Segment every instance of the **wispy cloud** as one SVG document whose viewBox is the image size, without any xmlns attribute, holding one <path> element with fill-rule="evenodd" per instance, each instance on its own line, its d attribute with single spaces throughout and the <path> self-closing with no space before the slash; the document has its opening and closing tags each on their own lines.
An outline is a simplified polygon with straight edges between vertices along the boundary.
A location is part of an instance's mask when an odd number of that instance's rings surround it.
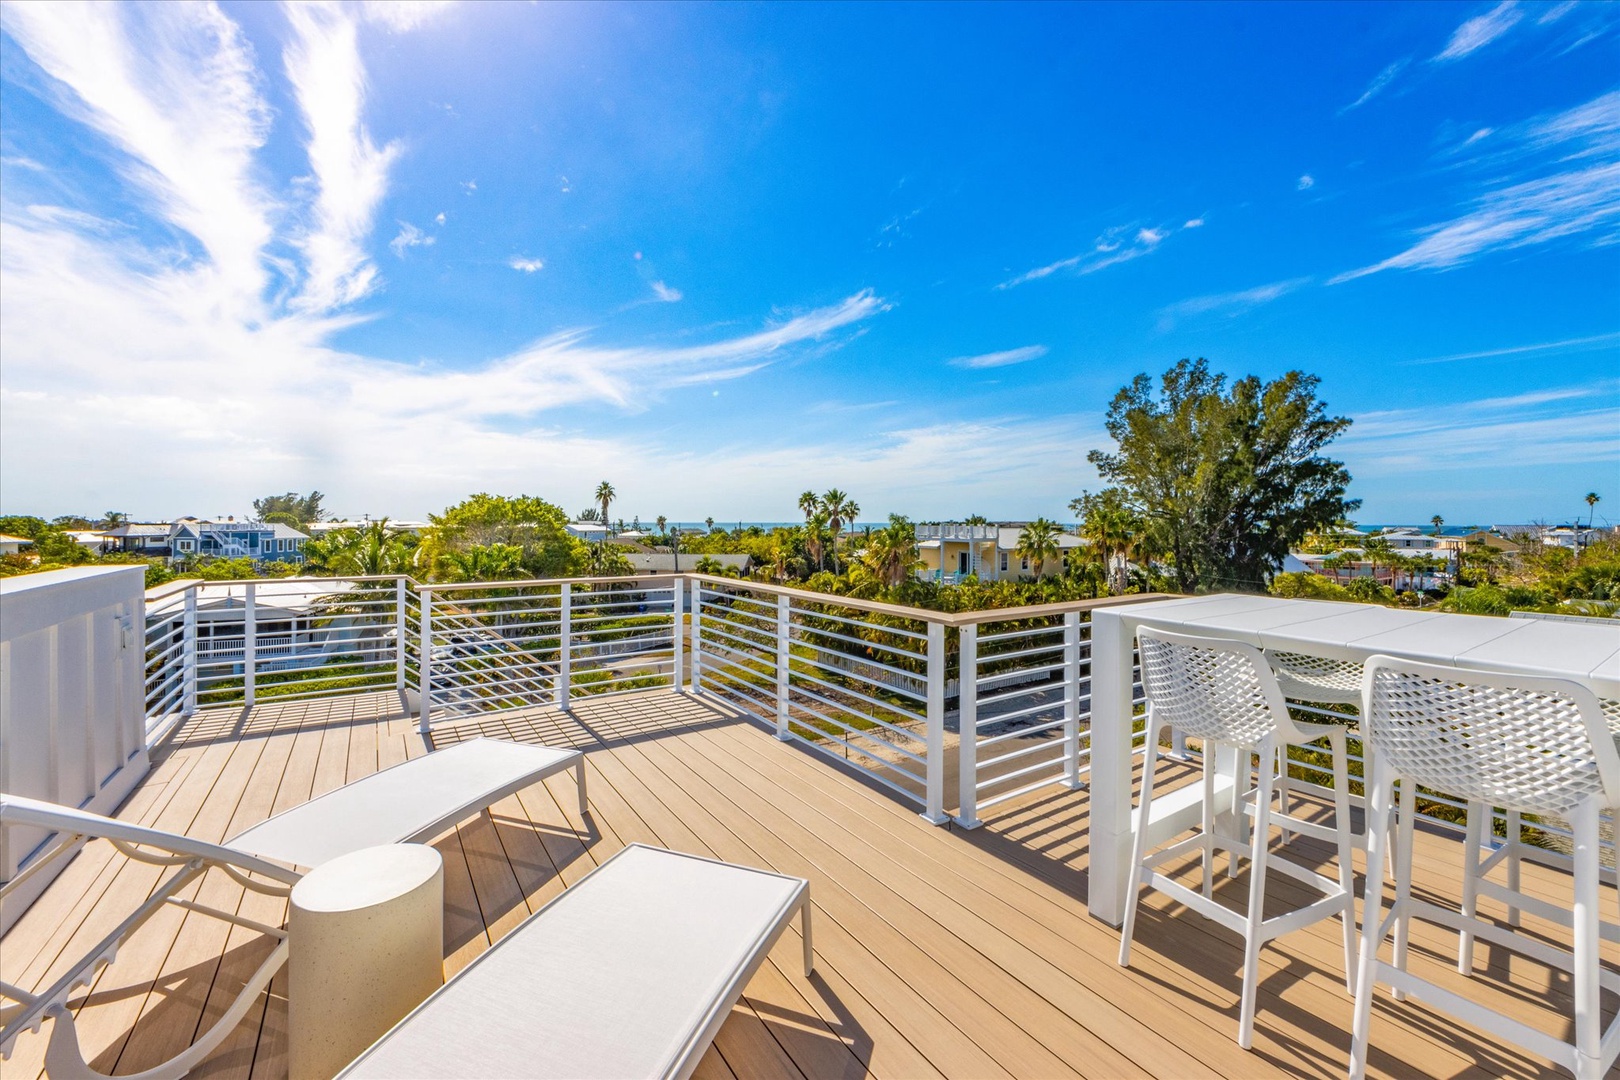
<svg viewBox="0 0 1620 1080">
<path fill-rule="evenodd" d="M 1450 403 L 1427 403 L 1419 407 L 1366 413 L 1353 417 L 1355 423 L 1335 447 L 1359 476 L 1362 469 L 1370 474 L 1409 473 L 1419 464 L 1426 471 L 1499 466 L 1509 451 L 1515 466 L 1579 464 L 1620 461 L 1620 442 L 1613 435 L 1620 427 L 1620 380 L 1590 386 L 1550 388 L 1521 394 Z"/>
<path fill-rule="evenodd" d="M 1049 350 L 1045 345 L 1032 345 L 1008 350 L 970 356 L 957 357 L 946 361 L 952 366 L 969 369 L 990 369 L 1019 364 L 1045 356 Z"/>
<path fill-rule="evenodd" d="M 1195 297 L 1166 306 L 1160 310 L 1160 330 L 1167 330 L 1183 319 L 1204 314 L 1219 312 L 1234 316 L 1277 299 L 1309 283 L 1311 278 L 1301 277 L 1232 292 Z"/>
<path fill-rule="evenodd" d="M 543 259 L 514 255 L 509 258 L 507 264 L 513 269 L 530 275 L 544 268 L 544 263 Z"/>
<path fill-rule="evenodd" d="M 326 311 L 349 305 L 369 294 L 375 285 L 376 269 L 362 245 L 372 228 L 375 209 L 387 191 L 388 170 L 402 149 L 396 142 L 377 148 L 362 122 L 366 75 L 358 52 L 357 27 L 345 8 L 288 3 L 283 9 L 295 35 L 284 51 L 284 63 L 308 131 L 308 155 L 317 189 L 312 226 L 295 240 L 307 258 L 307 276 L 295 305 L 312 311 Z"/>
<path fill-rule="evenodd" d="M 119 168 L 129 188 L 161 218 L 195 238 L 206 254 L 206 270 L 219 302 L 239 311 L 256 309 L 268 279 L 261 253 L 273 234 L 270 221 L 278 206 L 255 180 L 255 154 L 267 138 L 271 112 L 259 93 L 253 51 L 236 25 L 211 4 L 154 6 L 140 11 L 124 5 L 6 5 L 0 12 L 0 24 L 52 80 L 58 109 L 99 133 L 127 156 Z M 138 39 L 126 22 L 138 15 L 144 20 Z M 183 259 L 174 269 L 185 273 Z"/>
<path fill-rule="evenodd" d="M 1492 358 L 1542 352 L 1574 351 L 1620 344 L 1620 331 L 1602 334 L 1555 341 L 1422 358 L 1405 361 L 1409 365 L 1424 365 Z"/>
<path fill-rule="evenodd" d="M 1205 223 L 1204 217 L 1196 217 L 1186 221 L 1182 227 L 1184 229 L 1194 229 L 1203 227 Z"/>
<path fill-rule="evenodd" d="M 661 280 L 654 280 L 650 284 L 655 297 L 659 302 L 670 303 L 678 302 L 683 299 L 683 293 L 679 289 L 671 287 Z"/>
<path fill-rule="evenodd" d="M 1523 14 L 1518 8 L 1516 0 L 1504 0 L 1486 13 L 1467 20 L 1457 27 L 1443 50 L 1432 59 L 1436 62 L 1448 62 L 1463 58 L 1496 40 L 1506 33 L 1522 19 Z"/>
<path fill-rule="evenodd" d="M 1338 113 L 1342 115 L 1361 107 L 1379 94 L 1397 77 L 1410 61 L 1410 57 L 1397 60 L 1386 67 L 1375 76 L 1356 100 L 1341 108 Z"/>
<path fill-rule="evenodd" d="M 451 8 L 450 0 L 366 0 L 363 9 L 367 20 L 382 25 L 397 33 L 407 32 Z"/>
<path fill-rule="evenodd" d="M 1171 233 L 1173 228 L 1133 225 L 1114 226 L 1099 235 L 1089 251 L 1032 269 L 995 286 L 996 290 L 1006 290 L 1065 271 L 1071 271 L 1078 275 L 1085 275 L 1153 253 Z M 1200 227 L 1204 222 L 1200 218 L 1187 222 L 1182 229 Z"/>
<path fill-rule="evenodd" d="M 1483 190 L 1469 198 L 1458 217 L 1422 229 L 1417 240 L 1402 251 L 1379 262 L 1335 276 L 1330 285 L 1391 269 L 1443 270 L 1459 266 L 1489 251 L 1517 249 L 1568 237 L 1596 234 L 1591 242 L 1602 245 L 1620 240 L 1615 230 L 1620 223 L 1620 92 L 1610 92 L 1586 104 L 1497 133 L 1503 149 L 1483 160 L 1493 171 Z M 1520 161 L 1518 177 L 1503 173 L 1506 167 Z M 1549 167 L 1558 171 L 1535 176 Z"/>
<path fill-rule="evenodd" d="M 1537 20 L 1537 25 L 1546 25 L 1556 22 L 1576 7 L 1576 0 L 1564 0 L 1547 9 L 1543 13 Z"/>
<path fill-rule="evenodd" d="M 1314 187 L 1316 182 L 1314 177 L 1309 174 L 1303 174 L 1298 179 L 1296 183 L 1296 189 L 1300 191 L 1308 190 Z"/>
<path fill-rule="evenodd" d="M 436 237 L 426 233 L 409 222 L 399 221 L 400 231 L 390 243 L 389 247 L 397 257 L 404 258 L 407 248 L 419 246 L 430 246 L 435 243 Z"/>
</svg>

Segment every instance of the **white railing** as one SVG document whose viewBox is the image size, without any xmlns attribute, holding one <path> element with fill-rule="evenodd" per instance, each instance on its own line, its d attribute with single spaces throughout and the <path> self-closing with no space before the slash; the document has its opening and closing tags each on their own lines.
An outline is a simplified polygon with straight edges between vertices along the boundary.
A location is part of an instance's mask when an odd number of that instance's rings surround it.
<svg viewBox="0 0 1620 1080">
<path fill-rule="evenodd" d="M 415 616 L 417 706 L 423 731 L 438 719 L 547 703 L 566 710 L 575 698 L 677 685 L 681 647 L 675 628 L 680 615 L 680 578 L 665 577 L 519 581 L 417 586 L 420 603 Z"/>
<path fill-rule="evenodd" d="M 297 578 L 239 581 L 180 581 L 147 591 L 145 632 L 146 688 L 145 701 L 148 730 L 156 733 L 202 707 L 251 706 L 262 700 L 287 700 L 393 688 L 403 690 L 412 665 L 406 631 L 417 585 L 404 576 Z"/>
</svg>

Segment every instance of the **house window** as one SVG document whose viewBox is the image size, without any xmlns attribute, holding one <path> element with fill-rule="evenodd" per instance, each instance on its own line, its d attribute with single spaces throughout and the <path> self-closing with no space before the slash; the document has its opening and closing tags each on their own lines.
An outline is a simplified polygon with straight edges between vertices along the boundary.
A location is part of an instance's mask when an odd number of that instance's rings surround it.
<svg viewBox="0 0 1620 1080">
<path fill-rule="evenodd" d="M 1020 559 L 1021 565 L 1021 571 L 1028 571 L 1030 568 L 1029 558 L 1025 557 Z"/>
<path fill-rule="evenodd" d="M 182 539 L 178 541 L 178 550 L 185 552 L 189 552 L 193 550 L 193 541 L 188 539 Z"/>
<path fill-rule="evenodd" d="M 1009 567 L 1009 561 L 1008 554 L 1005 552 L 1000 553 L 999 566 L 1000 572 L 1004 573 L 1008 571 Z"/>
</svg>

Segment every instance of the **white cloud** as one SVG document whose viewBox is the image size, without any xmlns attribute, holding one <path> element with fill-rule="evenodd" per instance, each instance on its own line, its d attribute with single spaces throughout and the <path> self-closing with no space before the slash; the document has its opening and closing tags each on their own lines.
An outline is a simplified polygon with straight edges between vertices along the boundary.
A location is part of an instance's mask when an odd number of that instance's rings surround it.
<svg viewBox="0 0 1620 1080">
<path fill-rule="evenodd" d="M 671 303 L 678 302 L 683 299 L 683 293 L 678 289 L 668 286 L 664 281 L 651 281 L 651 288 L 657 300 L 661 302 Z"/>
<path fill-rule="evenodd" d="M 1160 329 L 1165 331 L 1184 318 L 1215 312 L 1222 312 L 1234 316 L 1277 299 L 1309 283 L 1310 277 L 1301 277 L 1259 286 L 1239 291 L 1195 297 L 1166 306 L 1160 310 Z"/>
<path fill-rule="evenodd" d="M 1564 0 L 1547 9 L 1537 20 L 1537 25 L 1547 25 L 1557 21 L 1574 9 L 1576 5 L 1576 0 Z"/>
<path fill-rule="evenodd" d="M 1296 184 L 1296 189 L 1302 191 L 1308 190 L 1314 187 L 1316 180 L 1309 174 L 1305 174 L 1300 176 Z"/>
<path fill-rule="evenodd" d="M 1535 352 L 1578 351 L 1594 347 L 1601 348 L 1608 345 L 1620 344 L 1620 331 L 1602 334 L 1526 345 L 1504 347 L 1488 350 L 1458 353 L 1406 361 L 1407 364 L 1422 365 L 1479 359 L 1484 359 Z"/>
<path fill-rule="evenodd" d="M 514 255 L 508 259 L 508 265 L 513 269 L 524 273 L 531 274 L 544 268 L 544 262 L 540 259 Z"/>
<path fill-rule="evenodd" d="M 1432 59 L 1438 62 L 1453 61 L 1467 56 L 1502 36 L 1522 19 L 1522 13 L 1518 8 L 1516 0 L 1504 0 L 1486 13 L 1467 20 L 1457 27 L 1443 50 Z"/>
<path fill-rule="evenodd" d="M 461 183 L 464 193 L 470 195 L 477 191 L 477 184 L 476 180 L 468 180 Z"/>
<path fill-rule="evenodd" d="M 389 244 L 391 250 L 400 258 L 404 257 L 406 249 L 417 246 L 430 246 L 436 242 L 436 238 L 423 232 L 422 230 L 407 222 L 401 221 L 399 233 Z"/>
<path fill-rule="evenodd" d="M 1613 435 L 1620 427 L 1620 382 L 1610 380 L 1599 385 L 1548 389 L 1509 396 L 1450 403 L 1425 403 L 1422 407 L 1373 412 L 1355 416 L 1353 426 L 1334 446 L 1357 476 L 1408 473 L 1420 463 L 1424 472 L 1501 467 L 1505 448 L 1510 448 L 1514 467 L 1581 464 L 1620 461 L 1620 442 Z"/>
<path fill-rule="evenodd" d="M 1186 221 L 1182 227 L 1184 229 L 1196 229 L 1204 226 L 1205 220 L 1201 217 L 1197 217 Z"/>
<path fill-rule="evenodd" d="M 1395 61 L 1386 67 L 1375 76 L 1357 99 L 1339 110 L 1340 116 L 1365 104 L 1380 93 L 1394 80 L 1410 61 L 1409 57 Z"/>
<path fill-rule="evenodd" d="M 295 305 L 308 310 L 325 311 L 349 305 L 369 294 L 375 286 L 376 269 L 362 246 L 372 227 L 374 211 L 387 191 L 387 172 L 401 150 L 397 142 L 376 148 L 362 121 L 366 76 L 359 56 L 356 25 L 343 8 L 290 3 L 283 8 L 295 35 L 284 51 L 285 68 L 296 95 L 309 137 L 307 150 L 317 187 L 312 226 L 294 240 L 307 259 L 307 276 Z"/>
<path fill-rule="evenodd" d="M 396 33 L 408 32 L 451 7 L 450 0 L 366 0 L 363 10 L 368 21 L 381 25 Z"/>
<path fill-rule="evenodd" d="M 1483 160 L 1491 170 L 1488 186 L 1465 202 L 1460 215 L 1420 231 L 1420 238 L 1402 251 L 1379 262 L 1331 278 L 1330 285 L 1390 269 L 1447 269 L 1462 265 L 1487 252 L 1533 246 L 1558 239 L 1596 233 L 1592 244 L 1607 244 L 1620 239 L 1615 230 L 1620 224 L 1620 92 L 1610 92 L 1586 104 L 1497 133 L 1505 149 Z M 1502 175 L 1506 163 L 1539 156 L 1549 159 L 1529 166 L 1517 177 Z M 1558 171 L 1536 175 L 1550 166 Z"/>
<path fill-rule="evenodd" d="M 242 498 L 242 492 L 313 484 L 417 515 L 472 490 L 557 490 L 580 459 L 617 464 L 668 485 L 654 492 L 692 491 L 691 478 L 641 436 L 623 440 L 577 436 L 542 420 L 572 406 L 595 404 L 636 411 L 679 387 L 738 378 L 789 357 L 837 347 L 890 305 L 869 291 L 767 325 L 753 332 L 695 345 L 601 344 L 584 330 L 553 334 L 498 359 L 462 367 L 398 364 L 335 349 L 328 342 L 334 330 L 353 321 L 295 313 L 262 321 L 235 317 L 195 280 L 130 264 L 130 250 L 59 226 L 24 218 L 0 221 L 0 350 L 6 357 L 4 397 L 0 397 L 0 489 L 8 506 L 68 506 L 119 491 L 142 493 L 148 514 L 177 514 Z M 138 455 L 108 455 L 104 447 L 155 433 L 200 452 L 177 455 L 160 471 Z"/>
<path fill-rule="evenodd" d="M 212 4 L 160 5 L 138 10 L 124 5 L 22 5 L 0 8 L 4 29 L 53 80 L 59 110 L 92 128 L 128 156 L 119 166 L 128 187 L 160 217 L 198 240 L 209 265 L 194 272 L 208 278 L 218 302 L 241 312 L 256 311 L 268 279 L 261 253 L 273 234 L 269 220 L 279 208 L 257 182 L 254 156 L 267 137 L 271 113 L 259 93 L 252 49 L 235 25 Z M 126 22 L 138 15 L 144 20 L 138 39 Z M 176 270 L 184 272 L 186 261 L 170 256 Z"/>
<path fill-rule="evenodd" d="M 446 222 L 446 215 L 444 212 L 440 212 L 435 216 L 434 220 L 437 225 L 443 226 Z"/>
<path fill-rule="evenodd" d="M 971 356 L 956 357 L 946 362 L 952 366 L 970 369 L 985 369 L 1002 367 L 1022 363 L 1045 356 L 1049 350 L 1045 345 L 1033 345 L 1007 350 Z"/>
<path fill-rule="evenodd" d="M 996 290 L 1007 290 L 1069 269 L 1078 275 L 1086 275 L 1153 253 L 1172 231 L 1167 228 L 1122 225 L 1109 228 L 1097 237 L 1090 251 L 1035 268 L 995 285 Z M 1200 227 L 1204 221 L 1200 218 L 1188 222 L 1183 229 Z"/>
</svg>

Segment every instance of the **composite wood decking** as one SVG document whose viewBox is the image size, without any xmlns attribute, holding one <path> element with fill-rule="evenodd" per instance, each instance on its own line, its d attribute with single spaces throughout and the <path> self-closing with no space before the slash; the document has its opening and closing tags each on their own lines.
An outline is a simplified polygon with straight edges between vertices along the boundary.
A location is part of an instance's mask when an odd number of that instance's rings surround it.
<svg viewBox="0 0 1620 1080">
<path fill-rule="evenodd" d="M 818 754 L 775 741 L 766 730 L 714 700 L 653 692 L 578 703 L 571 714 L 539 708 L 439 726 L 427 742 L 392 694 L 359 695 L 197 714 L 168 741 L 119 816 L 214 841 L 348 781 L 438 746 L 481 735 L 586 749 L 592 814 L 578 815 L 572 778 L 562 776 L 514 795 L 434 841 L 446 864 L 445 972 L 456 972 L 536 909 L 628 842 L 641 841 L 808 877 L 815 909 L 816 976 L 803 979 L 796 925 L 750 985 L 698 1070 L 701 1077 L 1164 1077 L 1343 1076 L 1351 1017 L 1336 923 L 1326 921 L 1266 948 L 1254 1050 L 1235 1045 L 1241 949 L 1234 935 L 1151 894 L 1139 919 L 1132 970 L 1117 967 L 1118 932 L 1086 916 L 1086 793 L 1052 790 L 996 807 L 979 831 L 928 827 L 912 809 Z M 252 933 L 177 907 L 157 915 L 73 1003 L 86 1055 L 105 1073 L 136 1073 L 176 1053 L 222 1012 L 269 947 Z M 146 897 L 161 875 L 94 842 L 0 942 L 0 980 L 42 986 Z M 1371 1072 L 1382 1076 L 1525 1077 L 1547 1075 L 1549 1064 L 1416 1003 L 1378 995 Z M 1473 979 L 1456 975 L 1454 936 L 1415 926 L 1413 967 L 1561 1035 L 1567 1031 L 1568 979 L 1481 946 Z M 287 1076 L 285 973 L 194 1076 L 279 1080 Z M 1452 839 L 1420 834 L 1418 891 L 1446 901 L 1456 897 L 1461 847 Z M 191 888 L 199 901 L 276 924 L 286 903 L 251 894 L 216 871 Z M 40 1076 L 48 1025 L 0 1067 L 7 1080 Z M 1554 899 L 1569 896 L 1565 876 L 1535 866 L 1525 871 L 1530 889 Z M 1325 862 L 1328 853 L 1296 839 L 1289 850 Z M 1224 877 L 1218 891 L 1242 898 L 1246 880 Z M 1275 903 L 1301 900 L 1273 875 Z M 1526 918 L 1529 928 L 1561 941 L 1565 932 Z"/>
</svg>

